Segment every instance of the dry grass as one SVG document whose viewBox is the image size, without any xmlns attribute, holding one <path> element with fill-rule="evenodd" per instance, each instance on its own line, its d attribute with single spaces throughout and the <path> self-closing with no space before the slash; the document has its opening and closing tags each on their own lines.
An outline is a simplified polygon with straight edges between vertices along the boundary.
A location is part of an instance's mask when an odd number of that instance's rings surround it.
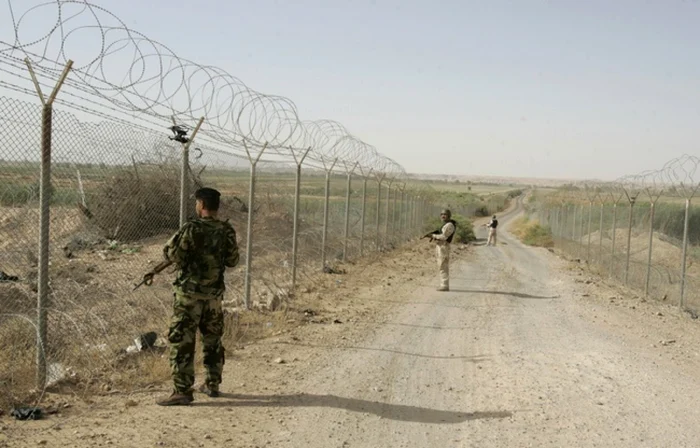
<svg viewBox="0 0 700 448">
<path fill-rule="evenodd" d="M 550 229 L 541 225 L 538 220 L 530 220 L 527 216 L 523 216 L 514 221 L 509 230 L 524 243 L 531 246 L 542 247 L 553 247 L 554 243 Z"/>
<path fill-rule="evenodd" d="M 52 207 L 51 285 L 47 353 L 49 363 L 66 371 L 62 381 L 49 389 L 89 399 L 89 395 L 131 391 L 162 385 L 170 377 L 167 353 L 163 350 L 126 355 L 124 351 L 140 333 L 155 331 L 163 340 L 166 336 L 171 310 L 173 272 L 165 272 L 156 278 L 153 286 L 132 292 L 133 284 L 160 259 L 163 243 L 177 226 L 179 202 L 173 202 L 172 191 L 178 191 L 179 179 L 171 171 L 125 171 L 103 185 L 104 190 L 97 196 L 88 196 L 88 207 L 93 217 L 88 219 L 75 207 Z M 284 294 L 280 308 L 272 312 L 264 305 L 270 297 L 289 288 L 291 240 L 293 224 L 289 210 L 289 194 L 280 189 L 278 194 L 258 195 L 255 203 L 252 300 L 261 304 L 254 312 L 239 312 L 243 299 L 244 265 L 227 272 L 225 304 L 227 308 L 225 343 L 232 355 L 238 347 L 322 318 L 330 298 L 346 299 L 345 279 L 355 276 L 366 282 L 382 282 L 377 266 L 396 253 L 375 251 L 374 223 L 368 219 L 365 237 L 365 258 L 358 261 L 359 243 L 356 233 L 349 246 L 351 262 L 342 266 L 348 275 L 321 274 L 320 252 L 322 208 L 313 207 L 301 215 L 299 245 L 297 295 Z M 0 285 L 4 313 L 13 312 L 24 318 L 0 318 L 0 406 L 5 408 L 9 405 L 32 399 L 35 379 L 35 330 L 31 323 L 36 317 L 36 258 L 27 257 L 38 238 L 37 225 L 25 225 L 26 213 L 34 213 L 34 209 L 2 208 L 0 225 L 0 267 L 21 278 L 21 284 Z M 223 201 L 221 219 L 230 218 L 237 232 L 241 256 L 245 256 L 247 213 L 238 201 Z M 327 243 L 327 260 L 334 265 L 343 249 L 341 206 L 331 214 Z M 196 364 L 201 366 L 201 351 L 199 347 Z M 389 241 L 388 247 L 396 247 L 397 241 Z M 109 241 L 114 235 L 118 235 L 119 242 Z"/>
</svg>

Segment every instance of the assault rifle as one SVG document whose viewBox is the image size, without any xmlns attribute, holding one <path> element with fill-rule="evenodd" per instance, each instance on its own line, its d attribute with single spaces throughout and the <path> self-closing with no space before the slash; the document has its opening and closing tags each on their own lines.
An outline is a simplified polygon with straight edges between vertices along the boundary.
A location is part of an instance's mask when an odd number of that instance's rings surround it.
<svg viewBox="0 0 700 448">
<path fill-rule="evenodd" d="M 422 236 L 420 239 L 429 238 L 433 235 L 441 234 L 442 233 L 441 229 L 440 229 L 428 233 Z"/>
<path fill-rule="evenodd" d="M 151 286 L 153 281 L 154 276 L 173 264 L 173 262 L 168 260 L 164 260 L 143 276 L 143 280 L 138 284 L 134 286 L 133 292 L 134 291 L 144 284 L 147 286 Z"/>
</svg>

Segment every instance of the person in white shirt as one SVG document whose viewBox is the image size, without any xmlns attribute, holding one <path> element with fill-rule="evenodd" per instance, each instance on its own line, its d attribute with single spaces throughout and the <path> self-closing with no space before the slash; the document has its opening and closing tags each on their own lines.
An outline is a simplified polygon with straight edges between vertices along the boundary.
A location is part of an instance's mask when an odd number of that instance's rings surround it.
<svg viewBox="0 0 700 448">
<path fill-rule="evenodd" d="M 446 209 L 441 212 L 440 217 L 443 223 L 441 229 L 434 232 L 430 235 L 431 241 L 436 241 L 436 251 L 440 277 L 440 286 L 437 291 L 449 291 L 449 266 L 450 248 L 452 240 L 456 230 L 456 222 L 451 219 L 451 211 Z"/>
<path fill-rule="evenodd" d="M 489 228 L 488 240 L 486 246 L 492 246 L 490 245 L 497 246 L 497 231 L 498 221 L 496 215 L 494 215 L 489 223 L 484 225 Z"/>
</svg>

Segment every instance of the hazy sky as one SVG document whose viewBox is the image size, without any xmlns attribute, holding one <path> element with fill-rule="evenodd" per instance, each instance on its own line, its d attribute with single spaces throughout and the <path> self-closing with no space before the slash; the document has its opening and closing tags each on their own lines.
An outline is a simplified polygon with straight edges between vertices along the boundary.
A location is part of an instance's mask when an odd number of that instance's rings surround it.
<svg viewBox="0 0 700 448">
<path fill-rule="evenodd" d="M 204 64 L 220 66 L 256 90 L 290 97 L 296 104 L 302 119 L 332 118 L 344 124 L 351 132 L 403 165 L 410 172 L 538 177 L 612 178 L 661 166 L 666 160 L 687 153 L 700 155 L 700 2 L 672 0 L 574 0 L 390 1 L 378 0 L 232 1 L 94 0 L 120 17 L 127 25 L 163 43 L 182 56 Z"/>
</svg>

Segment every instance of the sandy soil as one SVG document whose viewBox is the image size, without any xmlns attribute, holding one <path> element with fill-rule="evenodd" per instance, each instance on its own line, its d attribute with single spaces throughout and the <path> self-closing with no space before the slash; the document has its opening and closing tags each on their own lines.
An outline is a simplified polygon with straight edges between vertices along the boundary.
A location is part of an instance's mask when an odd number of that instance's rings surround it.
<svg viewBox="0 0 700 448">
<path fill-rule="evenodd" d="M 591 276 L 584 268 L 544 249 L 526 248 L 503 230 L 497 247 L 474 246 L 455 252 L 450 293 L 436 292 L 437 274 L 432 251 L 425 242 L 397 253 L 364 276 L 373 278 L 372 286 L 357 287 L 346 277 L 347 294 L 339 303 L 326 303 L 324 315 L 283 328 L 275 336 L 231 350 L 226 366 L 223 398 L 210 399 L 198 393 L 192 407 L 162 408 L 153 404 L 156 397 L 168 392 L 168 386 L 127 395 L 118 394 L 81 401 L 69 396 L 49 396 L 48 401 L 70 403 L 70 407 L 42 421 L 20 422 L 0 417 L 0 446 L 261 447 L 691 447 L 700 446 L 700 325 L 686 314 L 662 303 L 646 302 L 627 291 Z M 518 211 L 499 217 L 505 225 Z"/>
</svg>

